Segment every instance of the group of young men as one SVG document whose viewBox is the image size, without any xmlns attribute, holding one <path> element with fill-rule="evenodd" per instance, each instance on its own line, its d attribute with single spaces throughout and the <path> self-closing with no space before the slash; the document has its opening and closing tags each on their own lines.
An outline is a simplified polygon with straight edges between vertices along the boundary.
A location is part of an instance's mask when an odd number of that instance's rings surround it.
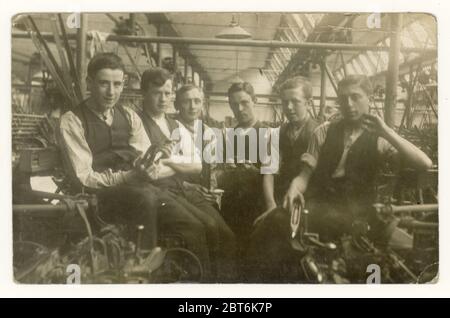
<svg viewBox="0 0 450 318">
<path fill-rule="evenodd" d="M 149 248 L 159 245 L 180 245 L 192 251 L 200 260 L 204 269 L 204 282 L 281 281 L 279 268 L 283 266 L 284 254 L 289 255 L 291 232 L 289 225 L 290 215 L 297 204 L 311 211 L 310 226 L 326 239 L 331 239 L 350 230 L 353 220 L 363 217 L 373 200 L 376 171 L 384 160 L 393 160 L 420 170 L 427 170 L 432 164 L 429 158 L 420 150 L 397 134 L 378 117 L 368 113 L 373 91 L 366 76 L 350 76 L 339 82 L 338 99 L 341 110 L 341 119 L 319 125 L 308 112 L 312 106 L 312 87 L 308 80 L 300 77 L 289 79 L 279 88 L 283 109 L 287 122 L 281 126 L 279 133 L 279 173 L 261 174 L 260 168 L 268 163 L 250 159 L 251 142 L 244 143 L 245 160 L 220 164 L 221 172 L 216 184 L 211 184 L 211 165 L 203 156 L 211 143 L 226 144 L 225 136 L 206 137 L 205 131 L 211 129 L 201 122 L 204 96 L 201 89 L 189 83 L 177 90 L 174 104 L 178 114 L 175 120 L 166 114 L 172 101 L 173 82 L 170 73 L 160 68 L 149 69 L 143 73 L 141 81 L 143 100 L 142 111 L 138 113 L 119 103 L 124 84 L 124 67 L 120 58 L 113 53 L 100 53 L 89 61 L 87 82 L 90 97 L 73 110 L 61 116 L 60 129 L 62 151 L 78 185 L 98 196 L 101 216 L 108 222 L 127 224 L 132 240 L 137 225 L 144 225 L 143 243 Z M 228 91 L 229 104 L 238 123 L 235 138 L 245 137 L 252 128 L 257 131 L 264 127 L 257 119 L 255 107 L 257 100 L 252 85 L 248 83 L 234 83 Z M 163 155 L 161 159 L 148 163 L 144 157 L 151 145 L 158 148 Z M 224 190 L 219 211 L 212 189 L 216 186 Z M 235 158 L 238 152 L 235 146 L 233 153 Z"/>
</svg>

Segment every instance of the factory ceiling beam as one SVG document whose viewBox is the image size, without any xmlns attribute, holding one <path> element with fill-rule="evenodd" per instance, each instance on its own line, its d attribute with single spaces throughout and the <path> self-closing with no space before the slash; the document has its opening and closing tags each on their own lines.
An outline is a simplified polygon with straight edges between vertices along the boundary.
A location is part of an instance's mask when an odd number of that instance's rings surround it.
<svg viewBox="0 0 450 318">
<path fill-rule="evenodd" d="M 164 36 L 160 37 L 142 36 L 124 36 L 111 34 L 106 37 L 106 41 L 131 42 L 137 43 L 144 42 L 159 43 L 197 45 L 235 46 L 278 48 L 282 47 L 291 48 L 332 50 L 353 51 L 380 51 L 389 52 L 390 46 L 385 46 L 354 44 L 331 43 L 309 42 L 296 43 L 282 41 L 248 40 L 233 40 L 213 39 L 203 38 L 181 37 L 172 37 Z M 437 49 L 427 48 L 419 48 L 403 47 L 400 52 L 411 53 L 436 53 Z M 12 37 L 15 38 L 29 38 L 28 34 L 24 32 L 13 32 Z M 53 36 L 51 33 L 42 33 L 43 38 L 46 39 L 52 40 Z"/>
<path fill-rule="evenodd" d="M 436 61 L 436 54 L 427 53 L 422 55 L 421 55 L 413 59 L 408 60 L 402 63 L 399 68 L 399 72 L 400 74 L 404 74 L 408 73 L 411 66 L 415 66 L 419 64 L 429 64 L 434 62 L 432 61 Z M 370 77 L 375 81 L 386 76 L 388 72 L 387 70 L 381 72 L 374 74 L 374 75 Z"/>
</svg>

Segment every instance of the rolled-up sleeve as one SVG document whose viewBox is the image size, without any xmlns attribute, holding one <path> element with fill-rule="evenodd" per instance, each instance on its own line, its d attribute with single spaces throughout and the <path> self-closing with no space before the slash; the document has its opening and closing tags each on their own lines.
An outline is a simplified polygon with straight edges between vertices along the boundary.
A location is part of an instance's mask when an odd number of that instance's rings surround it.
<svg viewBox="0 0 450 318">
<path fill-rule="evenodd" d="M 392 163 L 396 163 L 397 160 L 398 162 L 398 153 L 397 149 L 393 146 L 386 140 L 383 138 L 379 137 L 377 143 L 377 147 L 379 155 L 381 156 L 383 161 L 384 161 Z"/>
<path fill-rule="evenodd" d="M 307 165 L 313 170 L 316 168 L 321 149 L 325 141 L 330 122 L 326 122 L 316 128 L 312 136 L 308 146 L 307 150 L 301 157 L 301 162 Z"/>
</svg>

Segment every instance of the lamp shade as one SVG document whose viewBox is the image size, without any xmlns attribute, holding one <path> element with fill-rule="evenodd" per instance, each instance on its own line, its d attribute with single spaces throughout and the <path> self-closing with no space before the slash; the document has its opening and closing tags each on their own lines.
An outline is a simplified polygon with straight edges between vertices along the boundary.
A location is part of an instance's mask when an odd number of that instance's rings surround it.
<svg viewBox="0 0 450 318">
<path fill-rule="evenodd" d="M 251 34 L 249 33 L 241 27 L 240 28 L 239 24 L 235 21 L 234 16 L 229 26 L 220 31 L 215 37 L 221 39 L 247 39 L 251 38 Z"/>
</svg>

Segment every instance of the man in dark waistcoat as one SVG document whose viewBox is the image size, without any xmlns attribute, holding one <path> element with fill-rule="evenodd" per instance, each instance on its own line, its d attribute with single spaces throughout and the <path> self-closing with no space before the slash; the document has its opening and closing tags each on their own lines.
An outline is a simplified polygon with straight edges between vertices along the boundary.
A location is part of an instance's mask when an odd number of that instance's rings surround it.
<svg viewBox="0 0 450 318">
<path fill-rule="evenodd" d="M 279 148 L 279 169 L 277 174 L 265 174 L 263 178 L 263 185 L 266 211 L 270 211 L 278 206 L 282 204 L 284 194 L 288 189 L 291 182 L 300 171 L 301 161 L 301 157 L 306 151 L 310 140 L 316 127 L 318 126 L 317 122 L 312 118 L 309 112 L 311 107 L 313 107 L 312 92 L 312 87 L 310 82 L 305 78 L 299 76 L 289 79 L 280 86 L 280 95 L 284 114 L 288 121 L 280 126 Z"/>
<path fill-rule="evenodd" d="M 88 191 L 96 193 L 99 200 L 99 213 L 108 222 L 128 224 L 132 228 L 144 224 L 143 246 L 147 248 L 155 247 L 158 243 L 156 229 L 161 237 L 172 237 L 196 254 L 205 266 L 209 266 L 209 256 L 206 247 L 206 237 L 204 225 L 168 194 L 150 183 L 152 171 L 144 170 L 134 166 L 135 160 L 150 147 L 150 143 L 139 116 L 129 108 L 119 105 L 119 99 L 123 89 L 124 67 L 120 58 L 112 53 L 102 53 L 97 55 L 89 62 L 87 81 L 90 97 L 82 103 L 75 110 L 66 112 L 61 118 L 60 131 L 62 152 L 76 183 Z"/>
</svg>

